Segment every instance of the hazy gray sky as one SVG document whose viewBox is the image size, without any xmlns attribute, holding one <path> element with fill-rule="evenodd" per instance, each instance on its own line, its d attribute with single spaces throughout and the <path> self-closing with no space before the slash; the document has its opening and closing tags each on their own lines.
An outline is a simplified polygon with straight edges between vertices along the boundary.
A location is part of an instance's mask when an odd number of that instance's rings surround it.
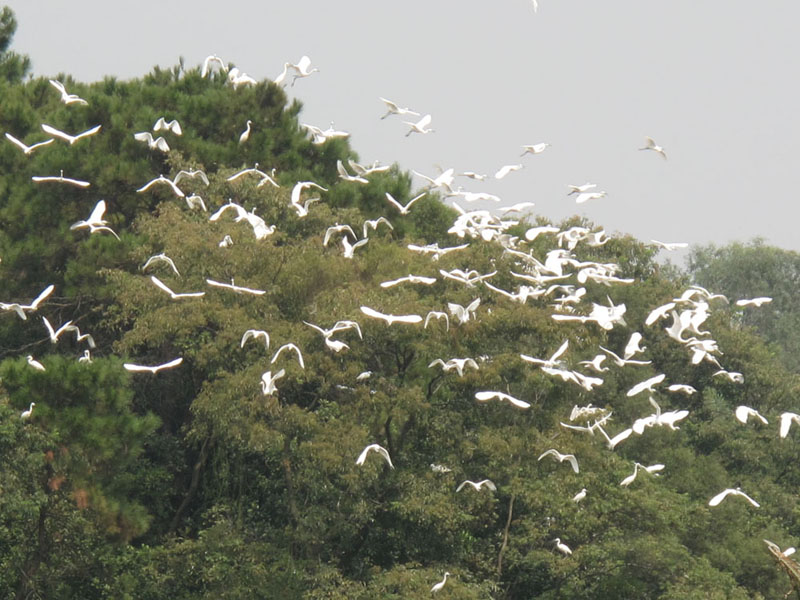
<svg viewBox="0 0 800 600">
<path fill-rule="evenodd" d="M 304 103 L 301 121 L 324 127 L 330 123 L 351 133 L 351 143 L 363 161 L 399 162 L 401 167 L 435 175 L 435 165 L 492 174 L 503 164 L 523 163 L 525 168 L 500 181 L 475 182 L 459 178 L 465 189 L 495 193 L 507 204 L 535 201 L 535 212 L 556 220 L 578 212 L 612 232 L 630 233 L 643 240 L 725 243 L 760 236 L 779 246 L 800 251 L 798 194 L 791 182 L 796 178 L 799 92 L 795 68 L 800 51 L 800 2 L 778 1 L 755 4 L 741 0 L 542 0 L 535 14 L 530 0 L 341 0 L 309 0 L 204 2 L 199 0 L 82 1 L 0 0 L 14 10 L 20 23 L 13 48 L 31 56 L 35 76 L 68 73 L 87 83 L 111 74 L 124 80 L 146 74 L 155 65 L 170 68 L 183 56 L 190 67 L 214 52 L 254 77 L 273 79 L 285 63 L 307 54 L 320 71 L 286 91 Z M 404 137 L 407 128 L 397 116 L 380 121 L 384 108 L 379 95 L 432 116 L 433 134 Z M 577 206 L 565 186 L 588 181 L 608 192 L 608 197 Z M 652 152 L 638 152 L 648 134 L 667 149 L 669 161 Z M 553 144 L 544 154 L 520 158 L 521 146 L 544 141 Z"/>
</svg>

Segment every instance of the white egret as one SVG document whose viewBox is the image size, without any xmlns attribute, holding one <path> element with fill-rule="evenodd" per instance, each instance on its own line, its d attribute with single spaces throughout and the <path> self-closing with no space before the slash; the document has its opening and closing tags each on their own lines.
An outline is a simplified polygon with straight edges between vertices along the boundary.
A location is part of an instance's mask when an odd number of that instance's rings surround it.
<svg viewBox="0 0 800 600">
<path fill-rule="evenodd" d="M 319 71 L 319 69 L 315 67 L 310 69 L 311 61 L 310 57 L 303 55 L 296 65 L 289 63 L 289 67 L 291 67 L 295 70 L 295 74 L 292 80 L 291 86 L 293 86 L 297 79 L 308 77 L 313 73 Z"/>
<path fill-rule="evenodd" d="M 555 538 L 554 542 L 556 543 L 556 547 L 560 552 L 566 556 L 572 555 L 572 550 L 558 538 Z"/>
<path fill-rule="evenodd" d="M 744 382 L 744 375 L 738 372 L 733 372 L 721 369 L 713 373 L 712 376 L 722 376 L 726 378 L 733 383 L 740 383 L 740 384 Z"/>
<path fill-rule="evenodd" d="M 567 195 L 580 194 L 587 192 L 597 187 L 597 184 L 587 183 L 581 185 L 577 185 L 567 184 L 567 186 L 570 190 Z"/>
<path fill-rule="evenodd" d="M 586 192 L 578 194 L 576 198 L 576 204 L 584 203 L 590 200 L 595 200 L 603 198 L 608 194 L 604 190 L 599 192 Z"/>
<path fill-rule="evenodd" d="M 625 360 L 632 358 L 635 354 L 642 353 L 646 348 L 641 346 L 640 343 L 642 339 L 642 334 L 638 332 L 634 332 L 631 336 L 624 350 L 623 356 Z"/>
<path fill-rule="evenodd" d="M 363 449 L 356 461 L 356 465 L 362 466 L 365 462 L 367 455 L 371 452 L 376 452 L 381 455 L 392 469 L 394 468 L 391 458 L 388 451 L 385 448 L 378 444 L 370 444 Z"/>
<path fill-rule="evenodd" d="M 48 145 L 54 142 L 54 139 L 52 138 L 42 142 L 35 143 L 30 146 L 27 145 L 9 133 L 5 133 L 6 138 L 17 146 L 22 150 L 25 155 L 29 155 L 35 150 L 39 147 L 43 146 Z"/>
<path fill-rule="evenodd" d="M 395 323 L 403 323 L 414 324 L 422 322 L 422 316 L 414 314 L 404 315 L 398 315 L 384 314 L 366 306 L 361 306 L 360 309 L 362 313 L 370 317 L 385 321 L 387 325 L 391 325 Z"/>
<path fill-rule="evenodd" d="M 252 121 L 248 119 L 246 123 L 246 128 L 240 135 L 238 140 L 238 144 L 244 144 L 249 138 L 251 131 Z"/>
<path fill-rule="evenodd" d="M 261 187 L 267 183 L 277 188 L 281 186 L 274 180 L 276 168 L 271 169 L 271 174 L 268 174 L 258 169 L 258 163 L 255 163 L 254 167 L 244 169 L 228 177 L 226 181 L 231 182 L 247 174 L 253 174 L 260 178 L 260 180 L 256 187 Z"/>
<path fill-rule="evenodd" d="M 356 249 L 365 245 L 369 242 L 369 238 L 366 237 L 352 244 L 350 242 L 348 236 L 344 236 L 340 239 L 343 246 L 343 254 L 344 258 L 351 259 L 353 258 Z"/>
<path fill-rule="evenodd" d="M 524 165 L 518 164 L 509 164 L 501 167 L 494 175 L 494 179 L 502 179 L 512 172 L 522 169 Z"/>
<path fill-rule="evenodd" d="M 60 170 L 60 176 L 32 176 L 31 179 L 35 182 L 55 182 L 68 184 L 82 188 L 90 187 L 90 182 L 69 178 L 63 176 L 63 170 Z"/>
<path fill-rule="evenodd" d="M 171 180 L 167 178 L 160 174 L 159 177 L 154 179 L 150 181 L 140 188 L 135 191 L 141 193 L 146 191 L 152 186 L 156 184 L 164 184 L 168 185 L 175 195 L 183 199 L 185 196 L 184 192 Z"/>
<path fill-rule="evenodd" d="M 800 426 L 800 415 L 795 413 L 789 412 L 785 412 L 780 415 L 780 425 L 779 434 L 781 438 L 786 438 L 789 432 L 790 428 L 793 423 Z"/>
<path fill-rule="evenodd" d="M 487 178 L 487 174 L 482 174 L 472 171 L 465 171 L 459 174 L 460 175 L 478 181 L 483 181 Z"/>
<path fill-rule="evenodd" d="M 461 491 L 467 484 L 477 491 L 479 491 L 484 487 L 492 491 L 496 491 L 496 486 L 490 479 L 485 479 L 478 482 L 476 482 L 469 480 L 464 481 L 457 487 L 456 492 Z"/>
<path fill-rule="evenodd" d="M 662 373 L 639 383 L 633 386 L 626 394 L 627 397 L 632 397 L 646 390 L 651 393 L 654 391 L 654 387 L 662 382 L 665 378 L 665 374 Z"/>
<path fill-rule="evenodd" d="M 675 302 L 670 302 L 656 308 L 651 311 L 645 321 L 645 325 L 649 326 L 661 319 L 667 317 L 671 310 L 675 308 L 676 304 Z"/>
<path fill-rule="evenodd" d="M 609 367 L 603 367 L 602 364 L 608 356 L 605 354 L 598 354 L 591 360 L 578 361 L 580 365 L 592 368 L 595 371 L 599 373 L 605 372 L 609 370 Z"/>
<path fill-rule="evenodd" d="M 21 413 L 20 418 L 23 420 L 27 420 L 31 418 L 33 410 L 35 406 L 35 402 L 31 402 L 29 408 Z"/>
<path fill-rule="evenodd" d="M 394 280 L 384 281 L 379 286 L 385 289 L 403 283 L 410 283 L 427 285 L 431 285 L 437 281 L 437 279 L 433 277 L 420 276 L 410 274 L 408 275 Z"/>
<path fill-rule="evenodd" d="M 238 89 L 239 86 L 244 85 L 255 85 L 259 82 L 250 76 L 236 67 L 232 67 L 228 72 L 228 80 L 232 85 L 234 89 Z"/>
<path fill-rule="evenodd" d="M 463 324 L 469 321 L 472 316 L 473 318 L 480 304 L 480 298 L 477 298 L 465 306 L 454 303 L 447 302 L 448 309 L 451 315 L 452 316 L 457 319 L 460 324 Z"/>
<path fill-rule="evenodd" d="M 662 242 L 651 238 L 651 243 L 656 246 L 667 251 L 674 251 L 680 249 L 687 248 L 690 244 L 683 242 Z"/>
<path fill-rule="evenodd" d="M 746 299 L 741 299 L 736 301 L 735 305 L 740 307 L 751 306 L 759 307 L 767 303 L 772 302 L 772 298 L 768 297 L 756 297 L 758 298 Z"/>
<path fill-rule="evenodd" d="M 154 138 L 152 134 L 148 131 L 143 132 L 138 132 L 133 134 L 133 137 L 138 141 L 146 143 L 151 151 L 155 149 L 165 153 L 169 153 L 170 148 L 166 140 L 161 136 Z"/>
<path fill-rule="evenodd" d="M 760 420 L 763 424 L 767 425 L 768 423 L 767 419 L 762 416 L 758 411 L 749 407 L 743 405 L 739 405 L 735 410 L 735 416 L 737 420 L 746 425 L 749 417 L 754 417 Z"/>
<path fill-rule="evenodd" d="M 434 130 L 429 128 L 428 127 L 432 119 L 431 114 L 427 114 L 416 122 L 408 122 L 404 121 L 404 123 L 410 126 L 410 130 L 404 135 L 407 137 L 414 133 L 426 134 L 429 133 L 434 132 Z"/>
<path fill-rule="evenodd" d="M 613 437 L 609 437 L 605 430 L 604 430 L 599 422 L 597 422 L 596 427 L 601 433 L 605 439 L 610 450 L 614 450 L 617 445 L 631 436 L 633 432 L 632 428 L 625 429 L 617 434 Z"/>
<path fill-rule="evenodd" d="M 139 268 L 143 271 L 145 271 L 152 265 L 159 263 L 163 263 L 169 266 L 176 275 L 180 277 L 181 276 L 175 265 L 174 261 L 163 252 L 149 257 L 148 260 Z"/>
<path fill-rule="evenodd" d="M 302 181 L 296 183 L 293 188 L 291 194 L 290 202 L 294 205 L 299 205 L 302 191 L 303 191 L 311 187 L 314 187 L 320 190 L 326 192 L 330 190 L 314 182 L 310 181 Z"/>
<path fill-rule="evenodd" d="M 81 357 L 78 358 L 78 362 L 81 363 L 92 363 L 92 360 L 90 350 L 86 349 Z"/>
<path fill-rule="evenodd" d="M 350 225 L 346 224 L 342 225 L 338 224 L 331 226 L 327 228 L 323 240 L 323 246 L 327 246 L 331 238 L 334 234 L 339 233 L 350 234 L 355 241 L 357 237 Z"/>
<path fill-rule="evenodd" d="M 544 142 L 530 145 L 523 145 L 522 147 L 524 151 L 520 156 L 524 156 L 527 154 L 538 154 L 544 152 L 546 148 L 551 146 L 551 144 Z"/>
<path fill-rule="evenodd" d="M 710 500 L 708 504 L 713 507 L 718 505 L 729 495 L 737 495 L 743 497 L 755 507 L 760 507 L 760 504 L 745 493 L 740 490 L 742 489 L 738 487 L 734 489 L 726 489 L 721 492 L 712 498 Z"/>
<path fill-rule="evenodd" d="M 201 196 L 193 194 L 184 198 L 189 209 L 199 209 L 203 211 L 203 212 L 207 212 L 207 208 Z"/>
<path fill-rule="evenodd" d="M 392 231 L 394 228 L 390 221 L 385 217 L 381 216 L 376 219 L 366 219 L 362 225 L 362 237 L 366 239 L 368 236 L 368 230 L 371 229 L 374 231 L 377 231 L 378 226 L 382 224 L 386 225 Z"/>
<path fill-rule="evenodd" d="M 505 214 L 513 212 L 521 212 L 535 206 L 535 203 L 531 202 L 522 202 L 509 206 L 501 207 L 497 209 L 501 213 Z"/>
<path fill-rule="evenodd" d="M 71 325 L 72 321 L 68 321 L 62 325 L 55 331 L 48 319 L 46 317 L 42 317 L 44 325 L 48 331 L 49 337 L 52 344 L 57 343 L 58 338 L 65 330 L 66 332 L 68 326 Z"/>
<path fill-rule="evenodd" d="M 265 349 L 269 349 L 270 340 L 269 335 L 266 331 L 262 330 L 249 329 L 242 336 L 240 344 L 240 348 L 243 348 L 245 344 L 248 340 L 252 339 L 256 340 L 260 338 L 264 340 L 265 345 Z"/>
<path fill-rule="evenodd" d="M 26 311 L 31 312 L 35 312 L 38 308 L 39 304 L 49 296 L 53 291 L 55 287 L 53 284 L 49 284 L 29 305 L 20 304 L 15 302 L 11 303 L 4 303 L 0 302 L 0 310 L 10 311 L 13 310 L 19 315 L 22 320 L 27 320 Z"/>
<path fill-rule="evenodd" d="M 693 386 L 685 384 L 673 384 L 668 386 L 667 390 L 671 392 L 678 392 L 688 394 L 686 395 L 691 395 L 697 392 L 697 391 Z"/>
<path fill-rule="evenodd" d="M 341 160 L 337 160 L 337 164 L 336 165 L 339 178 L 345 181 L 351 182 L 355 182 L 363 184 L 368 184 L 369 182 L 367 179 L 359 175 L 351 175 L 348 173 Z"/>
<path fill-rule="evenodd" d="M 380 119 L 384 119 L 389 116 L 393 114 L 402 115 L 421 116 L 418 112 L 413 111 L 408 108 L 403 108 L 398 105 L 394 102 L 382 97 L 378 97 L 386 106 L 388 110 Z"/>
<path fill-rule="evenodd" d="M 203 297 L 206 293 L 204 292 L 177 293 L 173 291 L 165 284 L 155 276 L 151 276 L 151 281 L 159 288 L 163 291 L 169 294 L 173 300 L 177 300 L 183 298 Z"/>
<path fill-rule="evenodd" d="M 442 256 L 451 252 L 467 248 L 470 244 L 463 244 L 458 246 L 441 248 L 437 243 L 429 244 L 425 246 L 420 246 L 413 244 L 408 244 L 407 248 L 412 251 L 431 255 L 432 260 L 437 260 Z"/>
<path fill-rule="evenodd" d="M 372 371 L 363 371 L 356 376 L 356 381 L 360 382 L 365 381 L 370 378 L 373 373 Z"/>
<path fill-rule="evenodd" d="M 173 368 L 181 364 L 184 358 L 180 357 L 159 365 L 151 366 L 140 365 L 129 363 L 124 363 L 123 366 L 126 370 L 133 372 L 147 372 L 154 374 L 162 370 Z"/>
<path fill-rule="evenodd" d="M 100 131 L 102 125 L 97 125 L 74 136 L 66 133 L 46 124 L 41 124 L 41 128 L 47 133 L 51 135 L 62 139 L 66 141 L 71 145 L 81 139 L 95 134 Z"/>
<path fill-rule="evenodd" d="M 294 351 L 299 364 L 303 370 L 305 367 L 303 357 L 301 352 L 299 348 L 293 343 L 286 343 L 277 349 L 270 362 L 270 364 L 274 364 L 284 350 Z"/>
<path fill-rule="evenodd" d="M 426 329 L 429 321 L 432 317 L 438 320 L 444 319 L 446 326 L 446 331 L 449 331 L 449 318 L 447 314 L 443 312 L 439 311 L 429 311 L 425 318 L 423 327 Z"/>
<path fill-rule="evenodd" d="M 233 241 L 230 235 L 225 235 L 222 241 L 219 242 L 218 246 L 222 248 L 227 248 L 233 245 Z"/>
<path fill-rule="evenodd" d="M 541 359 L 532 357 L 521 353 L 520 356 L 524 361 L 543 366 L 554 368 L 564 363 L 560 360 L 559 360 L 569 347 L 569 340 L 565 340 L 557 350 L 547 359 Z"/>
<path fill-rule="evenodd" d="M 178 136 L 182 135 L 182 129 L 178 121 L 174 119 L 168 122 L 166 120 L 164 117 L 160 117 L 154 124 L 152 129 L 157 132 L 160 131 L 169 131 L 173 133 Z"/>
<path fill-rule="evenodd" d="M 201 72 L 201 77 L 205 78 L 209 74 L 214 71 L 215 66 L 217 71 L 228 72 L 228 65 L 218 55 L 210 55 L 204 60 Z"/>
<path fill-rule="evenodd" d="M 281 369 L 274 375 L 269 371 L 264 372 L 261 377 L 261 386 L 263 395 L 271 395 L 278 390 L 275 385 L 276 381 L 285 375 L 285 370 Z"/>
<path fill-rule="evenodd" d="M 475 393 L 475 399 L 481 402 L 486 402 L 493 399 L 496 399 L 500 401 L 506 401 L 518 408 L 523 409 L 527 409 L 531 406 L 528 402 L 520 400 L 508 394 L 498 391 L 480 391 Z"/>
<path fill-rule="evenodd" d="M 106 209 L 106 204 L 104 200 L 98 201 L 88 219 L 79 221 L 70 226 L 70 230 L 74 230 L 83 228 L 87 228 L 90 230 L 90 234 L 100 231 L 109 231 L 113 236 L 119 240 L 119 237 L 111 228 L 107 227 L 107 221 L 102 218 Z"/>
<path fill-rule="evenodd" d="M 431 589 L 431 593 L 435 593 L 441 590 L 444 586 L 447 580 L 447 577 L 450 575 L 449 572 L 445 572 L 443 580 L 435 584 Z"/>
<path fill-rule="evenodd" d="M 572 454 L 563 454 L 554 449 L 549 449 L 539 456 L 538 461 L 540 461 L 546 456 L 550 455 L 554 457 L 554 459 L 560 461 L 558 462 L 568 461 L 572 467 L 572 468 L 575 473 L 579 473 L 579 468 L 578 463 L 576 457 Z"/>
<path fill-rule="evenodd" d="M 638 150 L 651 150 L 659 153 L 665 160 L 667 157 L 663 147 L 655 143 L 654 139 L 648 136 L 645 136 L 645 146 Z"/>
<path fill-rule="evenodd" d="M 67 105 L 75 103 L 82 105 L 88 105 L 87 101 L 74 94 L 69 94 L 66 90 L 64 84 L 57 80 L 50 79 L 49 81 L 52 86 L 60 92 L 61 96 L 61 101 Z"/>
<path fill-rule="evenodd" d="M 455 369 L 460 377 L 463 376 L 466 367 L 470 367 L 476 370 L 480 369 L 474 359 L 468 357 L 466 358 L 454 358 L 450 359 L 446 362 L 439 358 L 436 359 L 427 366 L 431 368 L 436 365 L 440 365 L 443 371 L 447 372 Z"/>
<path fill-rule="evenodd" d="M 446 466 L 439 464 L 434 463 L 430 463 L 430 467 L 432 471 L 439 473 L 447 473 L 452 472 L 452 469 Z"/>
<path fill-rule="evenodd" d="M 577 493 L 572 499 L 572 501 L 578 503 L 585 498 L 587 494 L 587 490 L 586 488 L 582 488 L 582 490 Z"/>
<path fill-rule="evenodd" d="M 245 293 L 259 296 L 265 294 L 266 290 L 262 290 L 239 286 L 235 285 L 233 278 L 230 284 L 216 281 L 211 279 L 206 279 L 206 282 L 209 286 L 229 289 L 236 293 Z"/>
<path fill-rule="evenodd" d="M 46 370 L 43 364 L 38 361 L 34 359 L 32 355 L 28 355 L 26 358 L 28 364 L 35 369 L 42 371 Z"/>
<path fill-rule="evenodd" d="M 303 320 L 303 323 L 311 327 L 321 333 L 325 338 L 329 338 L 334 334 L 340 331 L 351 329 L 355 329 L 361 339 L 364 339 L 359 325 L 356 321 L 348 320 L 340 320 L 335 323 L 333 327 L 326 329 Z"/>
<path fill-rule="evenodd" d="M 540 234 L 549 233 L 557 233 L 561 230 L 557 227 L 553 226 L 539 226 L 528 229 L 525 234 L 525 239 L 531 242 L 535 240 Z"/>
<path fill-rule="evenodd" d="M 418 200 L 427 195 L 427 192 L 424 192 L 418 195 L 411 199 L 408 203 L 404 205 L 399 202 L 388 192 L 386 192 L 385 195 L 388 201 L 403 215 L 407 215 L 412 205 Z"/>
<path fill-rule="evenodd" d="M 180 170 L 172 180 L 175 185 L 178 185 L 182 180 L 187 179 L 193 180 L 198 179 L 206 186 L 210 185 L 208 178 L 204 171 L 193 169 L 187 170 Z"/>
</svg>

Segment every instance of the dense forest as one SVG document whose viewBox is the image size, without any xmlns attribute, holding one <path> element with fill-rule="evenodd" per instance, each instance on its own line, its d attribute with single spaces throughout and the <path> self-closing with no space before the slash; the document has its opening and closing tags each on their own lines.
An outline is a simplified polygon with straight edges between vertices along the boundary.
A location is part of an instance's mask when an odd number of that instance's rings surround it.
<svg viewBox="0 0 800 600">
<path fill-rule="evenodd" d="M 12 12 L 2 9 L 0 27 L 0 165 L 0 598 L 217 599 L 249 598 L 360 599 L 422 598 L 497 599 L 779 599 L 800 591 L 800 568 L 786 548 L 800 542 L 800 404 L 799 256 L 760 242 L 694 248 L 685 271 L 659 261 L 659 249 L 578 218 L 554 225 L 533 214 L 469 209 L 446 197 L 447 185 L 413 190 L 411 177 L 397 167 L 363 167 L 345 137 L 310 135 L 299 119 L 302 107 L 273 82 L 240 83 L 232 66 L 163 68 L 131 81 L 76 82 L 67 74 L 29 78 L 30 61 L 10 50 L 15 24 Z M 160 118 L 180 125 L 153 131 Z M 341 176 L 339 164 L 364 181 Z M 767 296 L 772 302 L 736 303 Z"/>
</svg>

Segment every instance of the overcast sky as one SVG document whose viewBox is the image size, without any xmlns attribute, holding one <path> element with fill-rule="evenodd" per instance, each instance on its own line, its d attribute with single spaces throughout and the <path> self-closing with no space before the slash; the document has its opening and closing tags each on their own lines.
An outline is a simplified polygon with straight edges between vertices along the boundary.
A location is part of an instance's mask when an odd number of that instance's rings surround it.
<svg viewBox="0 0 800 600">
<path fill-rule="evenodd" d="M 302 122 L 350 131 L 352 145 L 363 162 L 397 162 L 403 167 L 435 176 L 436 166 L 493 174 L 501 165 L 523 163 L 524 168 L 497 182 L 456 181 L 471 191 L 485 191 L 501 196 L 504 205 L 533 200 L 536 213 L 557 220 L 578 212 L 612 232 L 630 233 L 640 239 L 719 244 L 761 236 L 777 246 L 800 251 L 797 229 L 798 193 L 794 188 L 799 140 L 797 58 L 800 54 L 800 2 L 780 1 L 757 3 L 734 0 L 542 0 L 535 14 L 530 0 L 284 0 L 205 2 L 201 0 L 75 1 L 1 0 L 15 11 L 19 25 L 12 49 L 30 55 L 35 76 L 66 73 L 89 83 L 110 74 L 122 79 L 142 76 L 158 65 L 169 69 L 182 56 L 190 67 L 214 52 L 255 78 L 276 78 L 284 63 L 308 55 L 320 71 L 286 91 L 303 102 Z M 432 116 L 433 134 L 404 137 L 407 127 L 397 115 L 380 121 L 384 109 L 378 95 Z M 594 182 L 608 197 L 576 206 L 565 185 Z M 520 158 L 521 146 L 544 141 L 553 145 L 543 154 Z M 669 153 L 666 161 L 654 152 L 638 152 L 648 134 Z"/>
</svg>

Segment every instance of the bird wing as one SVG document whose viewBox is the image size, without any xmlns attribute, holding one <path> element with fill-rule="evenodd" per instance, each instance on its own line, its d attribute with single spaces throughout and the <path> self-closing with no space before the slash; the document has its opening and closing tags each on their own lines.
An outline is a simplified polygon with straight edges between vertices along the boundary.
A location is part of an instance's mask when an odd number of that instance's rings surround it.
<svg viewBox="0 0 800 600">
<path fill-rule="evenodd" d="M 375 318 L 381 319 L 389 323 L 391 315 L 384 314 L 377 311 L 369 307 L 365 306 L 361 306 L 360 309 L 362 313 L 368 316 Z"/>
<path fill-rule="evenodd" d="M 176 298 L 176 293 L 173 291 L 165 284 L 159 279 L 155 276 L 151 276 L 151 281 L 158 287 L 167 293 L 173 298 Z"/>
<path fill-rule="evenodd" d="M 498 397 L 499 392 L 493 391 L 481 391 L 475 393 L 476 400 L 484 402 L 492 399 Z"/>
<path fill-rule="evenodd" d="M 106 209 L 106 204 L 104 200 L 98 201 L 88 219 L 88 223 L 104 223 L 103 218 L 104 213 Z"/>
<path fill-rule="evenodd" d="M 145 371 L 154 372 L 152 367 L 128 363 L 124 363 L 123 366 L 126 370 L 134 372 L 143 372 Z"/>
<path fill-rule="evenodd" d="M 58 137 L 67 141 L 71 141 L 74 137 L 51 126 L 43 123 L 41 127 L 43 130 L 51 135 Z"/>
<path fill-rule="evenodd" d="M 555 363 L 566 351 L 569 345 L 569 340 L 565 340 L 556 352 L 551 356 L 549 360 L 551 363 Z"/>
<path fill-rule="evenodd" d="M 731 489 L 726 489 L 718 494 L 711 498 L 708 504 L 713 507 L 719 505 L 727 496 L 729 494 L 735 491 Z"/>
<path fill-rule="evenodd" d="M 9 133 L 5 133 L 6 138 L 13 143 L 22 149 L 26 153 L 31 149 L 27 145 L 22 142 Z"/>
<path fill-rule="evenodd" d="M 421 118 L 416 124 L 416 125 L 419 129 L 423 129 L 429 125 L 432 119 L 431 114 L 427 114 Z"/>
<path fill-rule="evenodd" d="M 96 133 L 101 129 L 102 125 L 97 125 L 89 129 L 74 136 L 75 140 L 92 135 Z"/>
<path fill-rule="evenodd" d="M 30 310 L 37 310 L 39 304 L 53 292 L 54 288 L 54 284 L 50 284 L 35 298 L 27 308 Z"/>
<path fill-rule="evenodd" d="M 183 359 L 184 358 L 180 357 L 168 362 L 157 366 L 153 367 L 154 371 L 155 372 L 159 370 L 171 368 L 176 366 L 182 363 Z"/>
</svg>

